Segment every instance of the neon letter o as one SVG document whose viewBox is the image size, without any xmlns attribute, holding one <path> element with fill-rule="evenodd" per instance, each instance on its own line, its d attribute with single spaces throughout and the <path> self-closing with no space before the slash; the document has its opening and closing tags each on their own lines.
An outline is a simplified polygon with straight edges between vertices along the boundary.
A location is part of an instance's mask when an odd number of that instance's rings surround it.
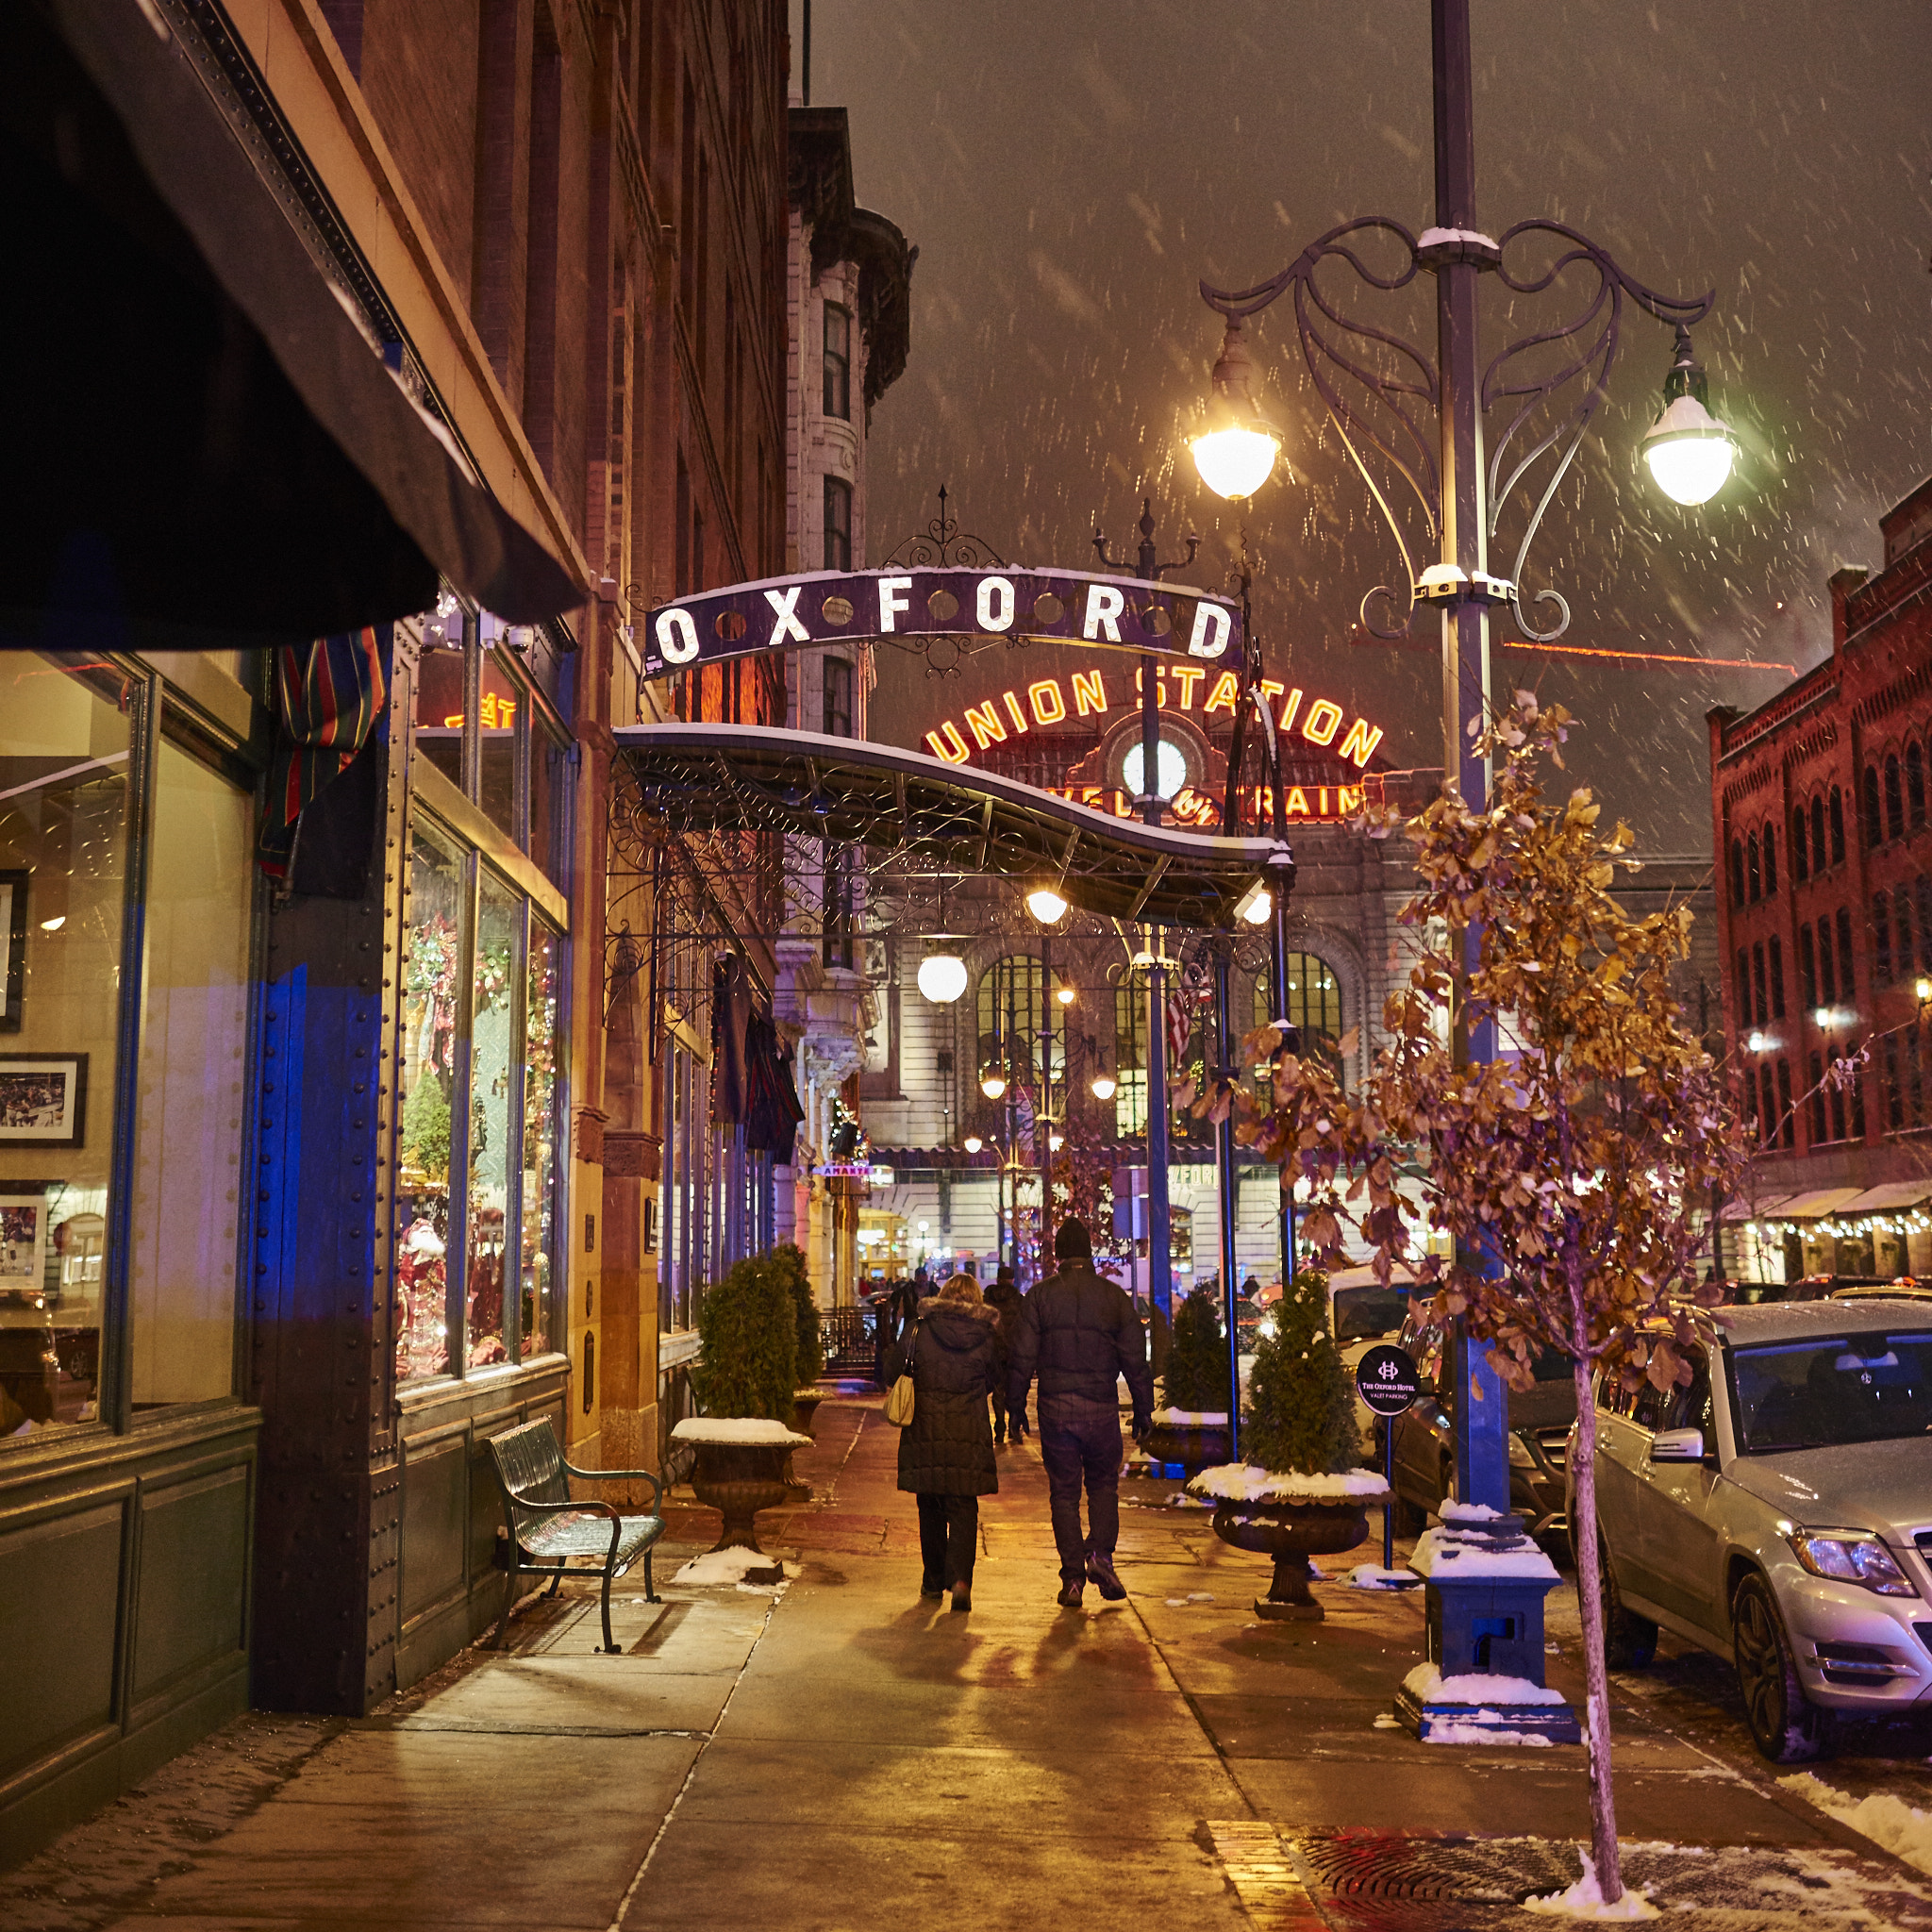
<svg viewBox="0 0 1932 1932">
<path fill-rule="evenodd" d="M 665 661 L 675 664 L 688 663 L 699 655 L 699 643 L 694 624 L 689 613 L 681 608 L 671 608 L 659 614 L 655 626 L 657 641 Z"/>
<path fill-rule="evenodd" d="M 981 631 L 996 633 L 1008 630 L 1013 622 L 1015 608 L 1014 587 L 1008 579 L 996 575 L 982 579 L 977 587 L 976 620 Z"/>
</svg>

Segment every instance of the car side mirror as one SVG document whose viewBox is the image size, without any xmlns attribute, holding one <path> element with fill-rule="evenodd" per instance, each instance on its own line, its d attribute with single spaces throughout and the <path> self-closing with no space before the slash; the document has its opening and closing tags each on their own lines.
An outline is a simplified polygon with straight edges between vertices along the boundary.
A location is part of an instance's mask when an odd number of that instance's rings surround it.
<svg viewBox="0 0 1932 1932">
<path fill-rule="evenodd" d="M 1654 1462 L 1703 1462 L 1705 1456 L 1703 1432 L 1695 1428 L 1680 1428 L 1657 1432 L 1650 1444 L 1650 1460 Z"/>
</svg>

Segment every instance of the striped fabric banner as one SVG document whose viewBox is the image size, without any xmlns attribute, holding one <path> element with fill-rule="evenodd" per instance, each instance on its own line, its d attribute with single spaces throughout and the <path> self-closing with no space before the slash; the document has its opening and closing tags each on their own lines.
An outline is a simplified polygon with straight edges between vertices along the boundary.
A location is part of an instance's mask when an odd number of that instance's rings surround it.
<svg viewBox="0 0 1932 1932">
<path fill-rule="evenodd" d="M 285 879 L 292 856 L 300 812 L 346 768 L 373 735 L 387 702 L 393 627 L 385 625 L 325 637 L 306 646 L 279 648 L 275 655 L 278 725 L 257 857 L 265 874 Z"/>
</svg>

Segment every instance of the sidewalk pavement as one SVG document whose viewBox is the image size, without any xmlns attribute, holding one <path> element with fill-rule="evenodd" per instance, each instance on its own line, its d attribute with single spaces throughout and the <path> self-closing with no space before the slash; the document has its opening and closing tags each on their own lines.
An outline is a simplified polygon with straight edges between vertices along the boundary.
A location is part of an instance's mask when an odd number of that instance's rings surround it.
<svg viewBox="0 0 1932 1932">
<path fill-rule="evenodd" d="M 820 1407 L 817 1446 L 796 1458 L 817 1499 L 760 1518 L 760 1537 L 796 1580 L 773 1588 L 698 1589 L 671 1582 L 677 1563 L 716 1536 L 713 1513 L 675 1498 L 656 1607 L 621 1584 L 612 1615 L 623 1656 L 601 1656 L 594 1586 L 532 1603 L 513 1620 L 508 1653 L 474 1650 L 365 1721 L 245 1718 L 0 1884 L 0 1924 L 27 1932 L 166 1924 L 189 1932 L 291 1932 L 304 1928 L 782 1926 L 807 1932 L 942 1919 L 974 1928 L 1151 1920 L 1208 1928 L 1548 1927 L 1515 1902 L 1574 1881 L 1589 1808 L 1582 1751 L 1423 1746 L 1386 1718 L 1398 1681 L 1423 1653 L 1421 1599 L 1320 1585 L 1325 1623 L 1281 1626 L 1253 1617 L 1266 1561 L 1225 1549 L 1174 1483 L 1128 1482 L 1119 1560 L 1129 1602 L 1060 1611 L 1043 1476 L 1033 1446 L 1002 1452 L 1002 1494 L 982 1504 L 983 1552 L 969 1616 L 920 1600 L 916 1511 L 893 1485 L 897 1438 L 872 1399 L 850 1392 Z M 1751 1753 L 1718 1666 L 1690 1653 L 1617 1685 L 1617 1793 L 1631 1883 L 1654 1886 L 1675 1932 L 1839 1925 L 1932 1926 L 1932 1883 L 1789 1790 Z M 1816 1769 L 1855 1797 L 1880 1788 L 1932 1806 L 1931 1739 L 1907 1728 Z M 1572 1591 L 1553 1596 L 1551 1681 L 1580 1695 Z"/>
</svg>

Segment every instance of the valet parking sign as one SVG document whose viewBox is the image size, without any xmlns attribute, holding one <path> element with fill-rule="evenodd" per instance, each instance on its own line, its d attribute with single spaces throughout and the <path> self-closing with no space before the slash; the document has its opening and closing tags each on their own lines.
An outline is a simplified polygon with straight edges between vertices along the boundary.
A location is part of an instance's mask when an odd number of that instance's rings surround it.
<svg viewBox="0 0 1932 1932">
<path fill-rule="evenodd" d="M 1082 573 L 947 568 L 932 570 L 805 574 L 698 593 L 646 612 L 642 630 L 644 677 L 738 657 L 858 639 L 1002 636 L 1241 663 L 1242 643 L 1239 605 L 1192 588 Z"/>
<path fill-rule="evenodd" d="M 1403 1415 L 1415 1401 L 1419 1387 L 1417 1363 L 1406 1350 L 1383 1343 L 1365 1352 L 1357 1366 L 1356 1384 L 1358 1397 L 1374 1415 L 1384 1418 Z"/>
</svg>

